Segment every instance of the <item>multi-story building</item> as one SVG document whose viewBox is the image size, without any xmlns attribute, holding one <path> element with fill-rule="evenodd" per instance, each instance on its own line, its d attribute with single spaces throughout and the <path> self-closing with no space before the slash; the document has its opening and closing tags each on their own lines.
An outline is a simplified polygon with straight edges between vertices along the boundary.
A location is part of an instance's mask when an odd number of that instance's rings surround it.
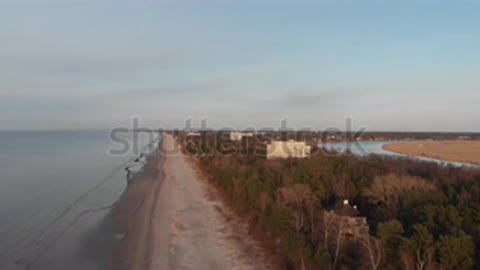
<svg viewBox="0 0 480 270">
<path fill-rule="evenodd" d="M 267 159 L 284 158 L 305 158 L 310 156 L 311 150 L 311 146 L 307 145 L 306 142 L 302 142 L 291 140 L 286 141 L 273 141 L 266 146 L 266 151 Z"/>
<path fill-rule="evenodd" d="M 230 140 L 233 141 L 241 141 L 243 137 L 253 137 L 253 133 L 248 133 L 235 131 L 231 131 L 233 132 L 230 132 Z"/>
</svg>

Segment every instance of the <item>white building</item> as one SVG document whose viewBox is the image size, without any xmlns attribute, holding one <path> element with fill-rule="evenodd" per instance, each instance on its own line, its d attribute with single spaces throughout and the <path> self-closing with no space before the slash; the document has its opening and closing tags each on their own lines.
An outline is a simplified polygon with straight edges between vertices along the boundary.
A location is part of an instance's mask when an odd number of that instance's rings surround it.
<svg viewBox="0 0 480 270">
<path fill-rule="evenodd" d="M 233 141 L 241 141 L 243 137 L 253 137 L 253 134 L 251 133 L 245 133 L 236 131 L 232 131 L 231 133 L 230 131 L 230 140 Z"/>
<path fill-rule="evenodd" d="M 267 151 L 267 159 L 284 158 L 305 158 L 311 155 L 311 147 L 304 142 L 295 141 L 293 140 L 288 141 L 273 141 L 269 144 L 267 144 L 266 153 Z"/>
<path fill-rule="evenodd" d="M 189 137 L 200 137 L 201 135 L 201 134 L 197 132 L 193 132 L 191 131 L 187 133 L 186 136 Z"/>
</svg>

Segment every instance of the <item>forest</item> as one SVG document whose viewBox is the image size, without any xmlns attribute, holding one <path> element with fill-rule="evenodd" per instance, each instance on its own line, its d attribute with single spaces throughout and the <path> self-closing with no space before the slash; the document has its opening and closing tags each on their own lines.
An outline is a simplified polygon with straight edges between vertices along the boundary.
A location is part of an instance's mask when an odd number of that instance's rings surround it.
<svg viewBox="0 0 480 270">
<path fill-rule="evenodd" d="M 373 155 L 362 157 L 325 152 L 317 149 L 310 158 L 300 159 L 267 160 L 259 154 L 249 154 L 247 150 L 231 151 L 236 144 L 211 145 L 185 142 L 185 149 L 197 160 L 202 170 L 225 196 L 230 206 L 250 223 L 252 232 L 258 235 L 279 262 L 281 269 L 474 269 L 480 269 L 480 212 L 480 171 L 474 169 L 447 167 L 432 163 L 420 162 L 402 158 L 389 158 Z M 326 210 L 346 199 L 358 206 L 359 214 L 367 218 L 370 236 L 360 239 L 350 239 L 343 237 L 341 224 L 331 224 L 327 218 Z"/>
</svg>

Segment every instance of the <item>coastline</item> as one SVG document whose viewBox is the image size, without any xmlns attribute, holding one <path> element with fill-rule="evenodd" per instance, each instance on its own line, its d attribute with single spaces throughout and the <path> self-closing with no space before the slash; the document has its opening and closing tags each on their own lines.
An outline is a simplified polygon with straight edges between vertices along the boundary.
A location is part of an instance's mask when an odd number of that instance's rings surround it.
<svg viewBox="0 0 480 270">
<path fill-rule="evenodd" d="M 248 224 L 231 212 L 208 180 L 202 176 L 189 156 L 181 152 L 181 146 L 171 134 L 165 134 L 163 138 L 163 149 L 175 149 L 175 152 L 165 156 L 164 166 L 164 176 L 158 197 L 156 210 L 152 217 L 154 223 L 152 252 L 154 256 L 145 256 L 149 260 L 149 268 L 145 267 L 144 270 L 173 269 L 216 270 L 225 269 L 268 269 L 272 268 L 263 251 L 248 231 Z"/>
<path fill-rule="evenodd" d="M 264 260 L 269 269 L 282 269 L 281 256 L 277 253 L 276 248 L 277 248 L 276 244 L 269 240 L 264 229 L 260 225 L 253 221 L 251 216 L 245 213 L 246 212 L 232 201 L 228 193 L 219 186 L 212 175 L 207 169 L 203 167 L 199 160 L 195 157 L 189 155 L 189 159 L 200 176 L 204 178 L 208 185 L 212 187 L 211 194 L 210 196 L 216 196 L 226 207 L 222 210 L 222 214 L 225 215 L 229 223 L 234 227 L 234 224 L 243 224 L 243 232 L 240 233 L 249 234 L 255 243 L 254 252 L 255 256 L 260 260 Z"/>
<path fill-rule="evenodd" d="M 410 141 L 408 142 L 389 143 L 382 146 L 384 150 L 403 155 L 421 158 L 430 158 L 446 162 L 461 163 L 480 166 L 480 141 Z"/>
<path fill-rule="evenodd" d="M 112 220 L 117 238 L 113 255 L 109 260 L 107 269 L 117 270 L 192 269 L 212 270 L 221 269 L 271 269 L 272 266 L 263 249 L 250 233 L 248 224 L 229 209 L 207 178 L 204 178 L 193 160 L 188 156 L 180 152 L 168 156 L 163 154 L 164 149 L 176 149 L 171 147 L 180 147 L 174 138 L 168 134 L 163 134 L 156 153 L 147 157 L 147 162 L 141 171 L 135 174 L 112 212 Z"/>
<path fill-rule="evenodd" d="M 164 178 L 163 167 L 164 159 L 160 153 L 163 137 L 158 144 L 155 152 L 146 157 L 146 161 L 141 170 L 133 175 L 128 181 L 127 187 L 112 211 L 112 219 L 113 231 L 116 241 L 113 254 L 108 260 L 107 265 L 107 269 L 116 270 L 132 270 L 149 269 L 148 265 L 151 248 L 152 220 L 153 214 L 155 210 L 158 194 Z"/>
</svg>

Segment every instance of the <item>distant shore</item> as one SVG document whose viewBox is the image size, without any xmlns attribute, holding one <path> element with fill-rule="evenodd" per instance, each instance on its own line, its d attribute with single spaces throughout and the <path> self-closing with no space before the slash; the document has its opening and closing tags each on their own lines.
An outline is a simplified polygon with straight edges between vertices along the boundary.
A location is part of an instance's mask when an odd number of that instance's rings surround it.
<svg viewBox="0 0 480 270">
<path fill-rule="evenodd" d="M 423 157 L 432 158 L 444 161 L 465 163 L 477 165 L 480 165 L 480 141 L 463 141 L 459 140 L 457 141 L 416 141 L 392 143 L 384 145 L 382 149 L 389 151 L 408 156 Z"/>
</svg>

